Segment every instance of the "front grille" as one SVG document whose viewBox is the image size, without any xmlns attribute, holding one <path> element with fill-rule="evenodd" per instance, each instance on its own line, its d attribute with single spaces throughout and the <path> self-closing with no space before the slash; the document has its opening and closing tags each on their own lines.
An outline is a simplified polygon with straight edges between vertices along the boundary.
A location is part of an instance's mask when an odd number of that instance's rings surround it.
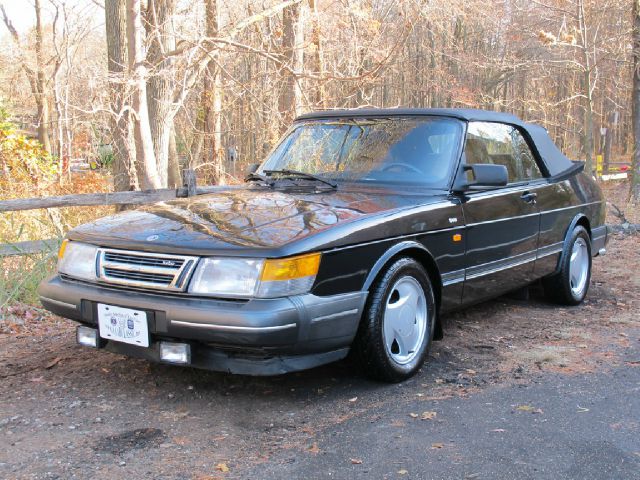
<svg viewBox="0 0 640 480">
<path fill-rule="evenodd" d="M 163 267 L 165 266 L 178 268 L 182 266 L 185 260 L 181 258 L 174 259 L 170 259 L 162 257 L 147 257 L 111 251 L 108 252 L 105 252 L 104 259 L 107 262 L 117 262 L 135 265 L 156 266 Z"/>
<path fill-rule="evenodd" d="M 97 258 L 97 273 L 100 281 L 114 284 L 174 291 L 185 291 L 189 278 L 196 265 L 198 257 L 164 254 L 154 254 L 130 251 L 105 249 L 100 249 Z"/>
</svg>

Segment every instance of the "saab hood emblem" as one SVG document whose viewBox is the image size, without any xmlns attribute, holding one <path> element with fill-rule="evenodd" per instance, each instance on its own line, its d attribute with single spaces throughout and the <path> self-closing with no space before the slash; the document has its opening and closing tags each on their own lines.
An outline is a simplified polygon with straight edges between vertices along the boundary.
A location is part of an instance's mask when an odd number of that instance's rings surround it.
<svg viewBox="0 0 640 480">
<path fill-rule="evenodd" d="M 151 242 L 159 239 L 159 236 L 157 235 L 151 235 L 146 238 L 146 240 Z"/>
</svg>

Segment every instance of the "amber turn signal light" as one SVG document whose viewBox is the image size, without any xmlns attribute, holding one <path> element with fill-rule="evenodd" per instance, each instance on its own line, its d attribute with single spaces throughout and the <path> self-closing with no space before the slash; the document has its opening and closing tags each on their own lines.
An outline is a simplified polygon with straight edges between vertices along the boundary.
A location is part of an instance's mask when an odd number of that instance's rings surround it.
<svg viewBox="0 0 640 480">
<path fill-rule="evenodd" d="M 316 275 L 319 268 L 321 253 L 313 253 L 311 254 L 283 259 L 269 259 L 265 260 L 263 269 L 260 280 L 264 282 L 267 281 L 278 281 L 289 280 Z"/>
<path fill-rule="evenodd" d="M 66 240 L 63 240 L 60 246 L 58 253 L 58 258 L 59 260 L 63 258 L 66 250 L 67 245 L 69 241 L 70 240 L 64 239 Z"/>
</svg>

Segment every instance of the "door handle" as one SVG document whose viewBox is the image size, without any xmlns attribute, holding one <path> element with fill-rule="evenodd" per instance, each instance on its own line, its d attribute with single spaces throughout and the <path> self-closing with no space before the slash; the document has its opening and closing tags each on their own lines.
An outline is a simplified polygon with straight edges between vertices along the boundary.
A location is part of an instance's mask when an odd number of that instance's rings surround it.
<svg viewBox="0 0 640 480">
<path fill-rule="evenodd" d="M 525 202 L 532 205 L 536 204 L 537 194 L 538 193 L 530 192 L 524 192 L 526 193 L 522 194 L 520 198 Z"/>
</svg>

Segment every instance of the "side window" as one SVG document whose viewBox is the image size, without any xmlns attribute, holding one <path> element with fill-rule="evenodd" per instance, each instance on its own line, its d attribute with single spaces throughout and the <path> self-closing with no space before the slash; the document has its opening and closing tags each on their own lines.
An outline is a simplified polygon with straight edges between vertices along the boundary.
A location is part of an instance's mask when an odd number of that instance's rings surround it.
<svg viewBox="0 0 640 480">
<path fill-rule="evenodd" d="M 513 129 L 513 135 L 514 143 L 516 147 L 516 151 L 518 158 L 519 169 L 521 170 L 521 177 L 526 180 L 530 180 L 542 178 L 542 174 L 537 164 L 529 146 L 522 134 L 517 129 Z"/>
<path fill-rule="evenodd" d="M 524 138 L 517 129 L 509 125 L 499 123 L 479 122 L 469 122 L 465 147 L 465 155 L 467 164 L 484 163 L 503 165 L 507 168 L 509 183 L 517 183 L 543 177 Z"/>
</svg>

